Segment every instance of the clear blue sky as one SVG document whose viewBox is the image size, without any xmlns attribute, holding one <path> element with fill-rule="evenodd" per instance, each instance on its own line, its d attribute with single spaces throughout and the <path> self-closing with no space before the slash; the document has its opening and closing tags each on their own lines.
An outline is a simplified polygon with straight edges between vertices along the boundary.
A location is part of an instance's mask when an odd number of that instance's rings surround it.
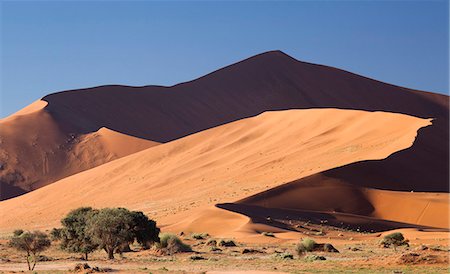
<svg viewBox="0 0 450 274">
<path fill-rule="evenodd" d="M 386 82 L 417 89 L 443 93 L 448 93 L 449 55 L 448 1 L 289 1 L 241 2 L 183 1 L 165 2 L 143 1 L 76 2 L 60 1 L 39 2 L 27 1 L 1 1 L 1 106 L 0 117 L 4 117 L 49 93 L 65 90 L 108 84 L 143 85 L 153 84 L 170 85 L 196 78 L 226 65 L 265 51 L 279 49 L 300 60 L 334 66 Z"/>
</svg>

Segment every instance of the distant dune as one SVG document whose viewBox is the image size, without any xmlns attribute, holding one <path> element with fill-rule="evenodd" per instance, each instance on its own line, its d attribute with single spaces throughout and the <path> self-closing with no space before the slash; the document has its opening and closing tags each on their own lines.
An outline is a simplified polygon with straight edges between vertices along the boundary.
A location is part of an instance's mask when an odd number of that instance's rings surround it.
<svg viewBox="0 0 450 274">
<path fill-rule="evenodd" d="M 158 143 L 122 134 L 102 127 L 98 131 L 82 134 L 76 134 L 71 124 L 56 122 L 50 113 L 44 110 L 46 103 L 42 101 L 37 101 L 25 109 L 1 121 L 0 143 L 0 159 L 1 165 L 0 198 L 5 199 L 19 195 L 46 185 L 49 183 L 91 168 L 107 162 L 158 144 Z"/>
<path fill-rule="evenodd" d="M 432 126 L 429 119 L 423 119 L 401 114 L 331 109 L 311 109 L 268 112 L 253 118 L 244 119 L 214 128 L 142 151 L 72 176 L 19 197 L 0 202 L 0 212 L 10 212 L 3 218 L 0 228 L 4 230 L 16 227 L 43 228 L 57 225 L 59 219 L 71 209 L 86 205 L 98 207 L 121 206 L 142 210 L 163 223 L 172 224 L 181 220 L 177 215 L 195 209 L 205 209 L 216 204 L 236 201 L 265 191 L 294 180 L 357 161 L 376 160 L 384 159 L 394 153 L 411 147 L 420 128 Z M 282 204 L 274 204 L 275 207 L 300 208 L 348 213 L 380 217 L 374 213 L 380 208 L 356 186 L 345 188 L 339 186 L 332 193 L 325 186 L 311 191 L 299 191 L 294 187 L 292 193 L 294 198 L 284 199 L 284 194 L 280 193 Z M 434 205 L 449 195 L 438 193 L 438 200 L 426 195 L 416 196 Z M 425 222 L 415 221 L 411 223 L 438 226 L 443 222 L 432 219 Z M 405 210 L 405 215 L 398 217 L 392 215 L 394 221 L 412 220 Z M 422 202 L 414 203 L 415 196 L 410 196 L 417 211 L 426 207 Z M 312 203 L 307 202 L 302 195 L 306 195 Z M 433 213 L 425 212 L 426 217 Z M 280 192 L 275 189 L 271 193 Z"/>
<path fill-rule="evenodd" d="M 390 163 L 358 164 L 348 167 L 352 172 L 331 171 L 326 175 L 352 182 L 360 181 L 367 174 L 371 174 L 372 184 L 381 181 L 377 174 L 383 174 L 383 180 L 388 181 L 391 189 L 400 190 L 433 191 L 448 192 L 449 167 L 448 150 L 448 96 L 412 90 L 383 83 L 334 68 L 297 61 L 279 50 L 258 55 L 219 70 L 195 80 L 170 87 L 149 86 L 143 87 L 107 86 L 61 92 L 45 96 L 42 100 L 49 104 L 40 106 L 41 110 L 21 117 L 16 123 L 7 122 L 11 117 L 0 121 L 2 128 L 0 139 L 7 143 L 9 138 L 21 147 L 29 147 L 33 140 L 24 140 L 23 136 L 34 136 L 41 139 L 51 133 L 56 140 L 51 143 L 65 144 L 75 138 L 97 132 L 100 128 L 107 128 L 113 131 L 155 142 L 167 142 L 213 127 L 273 110 L 320 108 L 338 108 L 401 113 L 423 118 L 434 118 L 434 126 L 423 130 L 417 141 L 415 150 L 401 153 L 390 159 Z M 78 163 L 70 163 L 71 159 L 66 159 L 70 172 L 62 172 L 57 168 L 50 168 L 44 172 L 30 171 L 25 154 L 15 155 L 14 149 L 2 144 L 1 164 L 9 168 L 0 170 L 0 198 L 5 199 L 45 185 L 64 177 L 108 161 L 104 159 Z M 60 162 L 61 153 L 53 152 L 33 158 L 34 169 L 39 170 L 49 162 Z M 23 128 L 29 124 L 35 124 L 30 130 Z M 421 166 L 421 168 L 411 170 L 410 166 Z M 21 127 L 20 131 L 11 130 Z M 426 178 L 428 184 L 422 184 Z M 386 168 L 393 169 L 386 173 Z M 79 168 L 72 167 L 85 165 Z"/>
</svg>

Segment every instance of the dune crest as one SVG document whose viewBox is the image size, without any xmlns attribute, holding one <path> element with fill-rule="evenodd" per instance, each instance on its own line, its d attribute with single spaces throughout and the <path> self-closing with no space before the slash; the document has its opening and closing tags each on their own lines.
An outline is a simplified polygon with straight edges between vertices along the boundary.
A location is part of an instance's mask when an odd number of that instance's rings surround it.
<svg viewBox="0 0 450 274">
<path fill-rule="evenodd" d="M 255 117 L 241 120 L 214 128 L 141 151 L 64 179 L 16 198 L 0 202 L 0 212 L 9 212 L 0 225 L 0 231 L 10 230 L 15 227 L 34 228 L 46 228 L 57 225 L 60 218 L 73 208 L 90 205 L 96 207 L 121 206 L 142 210 L 161 223 L 170 224 L 180 220 L 177 214 L 222 203 L 233 202 L 298 179 L 357 161 L 383 159 L 394 153 L 411 147 L 420 128 L 430 126 L 431 120 L 399 114 L 350 110 L 326 109 L 310 109 L 267 112 Z M 37 217 L 28 220 L 29 215 Z"/>
<path fill-rule="evenodd" d="M 29 114 L 44 109 L 48 104 L 48 102 L 41 100 L 37 100 L 24 108 L 7 117 L 7 119 L 8 119 L 12 119 L 18 116 Z M 5 119 L 1 119 L 4 121 L 7 120 Z"/>
</svg>

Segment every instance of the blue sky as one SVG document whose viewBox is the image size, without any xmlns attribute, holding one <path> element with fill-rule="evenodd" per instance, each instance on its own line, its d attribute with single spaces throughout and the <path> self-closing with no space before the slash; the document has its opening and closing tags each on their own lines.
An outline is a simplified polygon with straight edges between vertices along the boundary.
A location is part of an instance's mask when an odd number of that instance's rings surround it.
<svg viewBox="0 0 450 274">
<path fill-rule="evenodd" d="M 152 84 L 171 85 L 196 78 L 224 66 L 265 51 L 279 49 L 300 60 L 337 67 L 386 82 L 417 89 L 443 93 L 448 93 L 449 55 L 448 1 L 247 1 L 243 2 L 203 1 L 77 1 L 1 1 L 1 102 L 0 117 L 4 117 L 49 93 L 59 91 L 107 84 L 144 85 Z"/>
</svg>

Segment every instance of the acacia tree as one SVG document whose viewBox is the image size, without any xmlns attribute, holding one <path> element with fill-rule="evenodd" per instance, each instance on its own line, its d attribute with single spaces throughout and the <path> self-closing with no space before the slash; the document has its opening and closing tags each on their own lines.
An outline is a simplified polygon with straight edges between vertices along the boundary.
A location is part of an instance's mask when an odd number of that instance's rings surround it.
<svg viewBox="0 0 450 274">
<path fill-rule="evenodd" d="M 64 250 L 74 253 L 82 253 L 86 262 L 88 259 L 88 254 L 94 251 L 98 248 L 98 244 L 92 241 L 91 237 L 86 231 L 86 224 L 89 217 L 97 210 L 94 210 L 90 207 L 81 207 L 70 212 L 66 217 L 61 220 L 62 228 L 58 229 L 52 229 L 51 235 L 56 239 L 61 240 L 60 247 Z"/>
<path fill-rule="evenodd" d="M 98 246 L 106 251 L 108 255 L 108 259 L 114 259 L 114 252 L 123 245 L 131 243 L 134 239 L 133 226 L 133 218 L 131 212 L 124 208 L 106 208 L 91 213 L 87 221 L 86 231 L 94 243 L 98 244 Z"/>
<path fill-rule="evenodd" d="M 160 229 L 156 226 L 156 222 L 148 218 L 143 212 L 137 211 L 131 211 L 131 215 L 133 222 L 132 226 L 134 237 L 139 244 L 145 249 L 148 249 L 154 243 L 160 241 L 159 237 Z"/>
<path fill-rule="evenodd" d="M 409 241 L 405 239 L 402 233 L 398 232 L 394 232 L 385 236 L 384 237 L 382 241 L 380 243 L 383 247 L 388 248 L 393 245 L 394 251 L 396 251 L 396 247 L 401 246 L 409 246 Z"/>
<path fill-rule="evenodd" d="M 37 257 L 39 253 L 45 250 L 51 246 L 51 242 L 47 235 L 39 231 L 29 232 L 25 232 L 22 230 L 15 230 L 12 238 L 9 242 L 9 245 L 17 250 L 26 252 L 27 258 L 28 270 L 34 270 L 37 261 Z M 33 262 L 33 265 L 30 264 Z"/>
</svg>

